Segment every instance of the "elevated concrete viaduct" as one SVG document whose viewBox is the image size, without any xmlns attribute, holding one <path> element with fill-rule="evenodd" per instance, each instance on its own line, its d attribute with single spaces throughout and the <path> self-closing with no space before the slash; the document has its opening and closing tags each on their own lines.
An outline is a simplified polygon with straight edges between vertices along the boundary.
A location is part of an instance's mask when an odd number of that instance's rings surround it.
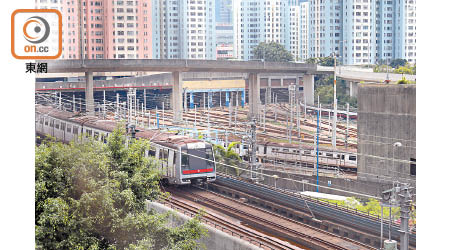
<svg viewBox="0 0 450 250">
<path fill-rule="evenodd" d="M 304 81 L 304 89 L 309 90 L 304 94 L 307 104 L 314 104 L 314 74 L 330 74 L 331 72 L 325 70 L 317 71 L 317 66 L 313 64 L 308 64 L 285 62 L 236 61 L 196 60 L 188 60 L 176 59 L 172 60 L 166 59 L 106 59 L 102 60 L 55 60 L 39 61 L 48 64 L 48 73 L 68 73 L 85 72 L 86 86 L 86 93 L 87 113 L 94 113 L 93 88 L 93 72 L 145 72 L 149 71 L 164 72 L 171 72 L 173 81 L 172 92 L 172 98 L 174 117 L 174 122 L 178 122 L 182 121 L 182 72 L 225 72 L 248 73 L 249 98 L 250 106 L 249 118 L 254 117 L 258 112 L 260 101 L 260 90 L 261 86 L 260 81 L 261 74 L 268 73 L 274 73 L 296 75 L 296 79 L 295 83 L 298 87 L 298 75 L 302 74 Z"/>
</svg>

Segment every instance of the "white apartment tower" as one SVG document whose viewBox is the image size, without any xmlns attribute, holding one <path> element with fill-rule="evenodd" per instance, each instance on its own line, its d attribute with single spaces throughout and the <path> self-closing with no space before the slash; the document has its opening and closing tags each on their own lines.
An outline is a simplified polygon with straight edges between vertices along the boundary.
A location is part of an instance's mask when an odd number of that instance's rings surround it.
<svg viewBox="0 0 450 250">
<path fill-rule="evenodd" d="M 406 60 L 411 63 L 416 63 L 416 0 L 393 0 L 395 3 L 395 30 L 394 34 L 395 38 L 394 42 L 395 54 L 395 58 L 401 58 Z M 384 0 L 382 2 L 390 2 Z"/>
<path fill-rule="evenodd" d="M 235 57 L 242 60 L 249 60 L 253 59 L 252 50 L 261 42 L 275 42 L 281 44 L 294 55 L 294 59 L 299 60 L 306 57 L 305 53 L 300 49 L 308 47 L 304 45 L 306 37 L 302 36 L 302 32 L 307 28 L 304 19 L 307 12 L 302 11 L 307 4 L 297 1 L 275 0 L 235 0 L 233 3 L 234 39 L 235 43 L 234 45 Z"/>
<path fill-rule="evenodd" d="M 374 64 L 382 61 L 389 62 L 398 58 L 407 59 L 410 63 L 415 63 L 416 49 L 416 13 L 415 0 L 309 0 L 309 32 L 309 57 L 325 57 L 337 53 L 339 61 L 345 64 Z"/>
<path fill-rule="evenodd" d="M 339 59 L 345 64 L 374 64 L 376 61 L 377 51 L 376 0 L 343 0 L 342 8 L 343 8 L 342 42 L 344 45 L 339 55 L 343 55 Z"/>
<path fill-rule="evenodd" d="M 287 37 L 286 39 L 289 46 L 287 49 L 290 51 L 296 61 L 300 59 L 301 40 L 300 19 L 300 7 L 298 6 L 290 6 L 289 9 L 289 26 L 290 30 L 287 34 L 286 33 Z"/>
<path fill-rule="evenodd" d="M 153 36 L 152 45 L 154 58 L 177 59 L 208 59 L 212 60 L 216 59 L 215 10 L 215 0 L 152 0 L 152 20 Z"/>
<path fill-rule="evenodd" d="M 309 28 L 309 57 L 325 57 L 329 56 L 333 53 L 339 53 L 342 46 L 342 0 L 309 0 L 310 27 Z"/>
<path fill-rule="evenodd" d="M 304 61 L 308 58 L 309 58 L 309 9 L 309 3 L 307 2 L 303 2 L 299 4 L 300 8 L 300 24 L 299 22 L 300 30 L 300 45 L 299 59 L 300 61 Z"/>
</svg>

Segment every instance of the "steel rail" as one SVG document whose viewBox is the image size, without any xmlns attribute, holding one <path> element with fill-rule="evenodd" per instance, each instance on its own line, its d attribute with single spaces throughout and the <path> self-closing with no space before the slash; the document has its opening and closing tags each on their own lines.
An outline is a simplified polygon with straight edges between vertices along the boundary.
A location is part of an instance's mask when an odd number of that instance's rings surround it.
<svg viewBox="0 0 450 250">
<path fill-rule="evenodd" d="M 316 202 L 308 201 L 308 205 L 313 211 L 315 215 L 333 220 L 343 225 L 347 225 L 353 228 L 357 228 L 366 232 L 376 235 L 380 235 L 380 222 L 376 219 L 365 216 L 362 216 L 351 211 L 344 211 L 335 207 L 329 206 Z M 305 200 L 285 193 L 281 193 L 265 187 L 233 179 L 222 177 L 218 175 L 215 184 L 222 184 L 237 190 L 251 194 L 257 197 L 265 199 L 269 201 L 275 201 L 280 204 L 293 208 L 306 210 Z M 396 226 L 392 226 L 392 236 L 396 237 L 400 237 L 400 229 Z M 410 240 L 410 245 L 415 246 L 416 238 L 416 234 L 409 234 Z M 384 224 L 382 229 L 386 232 L 389 230 L 388 225 Z"/>
<path fill-rule="evenodd" d="M 347 250 L 348 248 L 333 243 L 317 237 L 308 235 L 277 223 L 241 210 L 201 195 L 184 190 L 178 190 L 178 192 L 183 193 L 184 197 L 189 197 L 197 202 L 208 206 L 212 206 L 216 209 L 220 210 L 242 220 L 256 222 L 261 225 L 264 225 L 264 228 L 270 228 L 277 232 L 289 233 L 291 237 L 297 239 L 298 237 L 309 240 L 309 243 L 327 249 Z M 363 249 L 374 249 L 374 248 L 353 240 L 345 238 L 311 226 L 282 216 L 278 214 L 264 210 L 255 206 L 247 204 L 242 205 L 284 220 L 290 221 L 305 228 L 333 237 L 342 239 L 347 242 L 350 242 L 356 245 L 363 247 Z M 235 202 L 233 199 L 207 190 L 202 190 L 225 199 Z"/>
<path fill-rule="evenodd" d="M 278 250 L 276 249 L 285 250 L 297 250 L 298 248 L 293 247 L 289 244 L 282 244 L 271 239 L 270 238 L 261 236 L 241 226 L 239 226 L 226 220 L 213 215 L 208 213 L 201 219 L 205 224 L 209 224 L 214 226 L 214 228 L 221 227 L 221 232 L 225 229 L 229 230 L 232 236 L 235 237 L 237 236 L 241 239 L 247 237 L 247 241 L 251 243 L 260 247 L 265 246 L 272 250 Z M 186 211 L 192 216 L 199 214 L 200 210 L 197 208 L 179 199 L 172 195 L 169 199 L 165 199 L 161 201 L 163 204 L 172 206 L 170 208 L 177 208 Z"/>
</svg>

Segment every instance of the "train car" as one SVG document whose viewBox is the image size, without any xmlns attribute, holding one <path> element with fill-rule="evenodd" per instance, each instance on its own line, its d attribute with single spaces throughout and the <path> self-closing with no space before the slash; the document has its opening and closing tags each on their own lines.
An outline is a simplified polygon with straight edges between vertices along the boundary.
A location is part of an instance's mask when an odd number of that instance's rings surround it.
<svg viewBox="0 0 450 250">
<path fill-rule="evenodd" d="M 314 166 L 316 162 L 316 150 L 314 146 L 304 145 L 300 148 L 299 148 L 298 144 L 280 143 L 265 141 L 267 142 L 259 142 L 256 149 L 257 161 L 260 162 L 270 162 L 282 164 L 285 163 L 289 163 L 293 164 L 303 162 L 305 166 Z M 357 159 L 356 152 L 353 148 L 347 151 L 327 149 L 321 148 L 319 152 L 319 162 L 323 167 L 334 168 L 339 168 L 351 172 L 356 172 L 357 166 Z M 244 160 L 248 160 L 248 155 L 249 153 L 247 145 L 240 144 L 232 149 L 241 156 Z"/>
<path fill-rule="evenodd" d="M 281 143 L 269 142 L 265 142 L 258 145 L 257 152 L 257 156 L 276 162 L 289 162 L 293 163 L 298 162 L 306 162 L 315 163 L 316 159 L 316 151 L 313 146 L 303 145 L 300 149 L 297 144 Z M 348 170 L 352 172 L 356 172 L 357 162 L 356 152 L 352 148 L 348 151 L 325 149 L 321 149 L 319 152 L 319 160 L 320 164 L 332 167 L 339 167 Z"/>
<path fill-rule="evenodd" d="M 145 152 L 147 157 L 152 156 L 159 160 L 158 165 L 164 183 L 179 185 L 183 185 L 200 182 L 211 182 L 216 180 L 216 169 L 213 149 L 211 144 L 200 140 L 165 132 L 158 130 L 142 130 L 136 133 L 136 139 L 148 139 L 151 144 L 150 149 Z M 37 135 L 44 136 L 49 135 L 63 142 L 69 142 L 73 140 L 82 140 L 89 137 L 93 138 L 99 142 L 106 143 L 109 136 L 116 127 L 118 122 L 111 120 L 103 120 L 97 117 L 89 116 L 79 116 L 73 113 L 59 110 L 48 106 L 36 105 L 36 112 L 35 127 Z"/>
</svg>

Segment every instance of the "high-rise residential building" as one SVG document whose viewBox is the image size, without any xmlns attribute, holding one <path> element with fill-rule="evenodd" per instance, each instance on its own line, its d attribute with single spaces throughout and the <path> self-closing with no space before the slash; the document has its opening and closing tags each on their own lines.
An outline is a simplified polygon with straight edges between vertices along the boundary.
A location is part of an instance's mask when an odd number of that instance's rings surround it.
<svg viewBox="0 0 450 250">
<path fill-rule="evenodd" d="M 416 47 L 416 27 L 415 0 L 309 0 L 310 22 L 309 33 L 309 57 L 324 57 L 337 53 L 339 61 L 345 64 L 374 64 L 380 62 L 388 62 L 396 58 L 407 59 L 410 63 L 415 63 Z"/>
<path fill-rule="evenodd" d="M 216 59 L 227 59 L 233 57 L 233 34 L 232 11 L 232 0 L 215 0 L 215 4 L 216 12 L 215 10 L 216 24 Z"/>
<path fill-rule="evenodd" d="M 151 9 L 150 0 L 119 1 L 101 0 L 36 0 L 36 8 L 57 8 L 61 11 L 63 19 L 63 51 L 61 59 L 78 59 L 82 56 L 86 59 L 133 59 L 152 58 L 152 54 Z"/>
<path fill-rule="evenodd" d="M 404 0 L 396 1 L 392 0 L 395 4 L 395 11 L 394 15 L 396 19 L 395 21 L 394 42 L 395 54 L 395 58 L 400 58 L 408 60 L 411 64 L 416 62 L 416 0 Z M 382 0 L 385 2 L 391 2 L 391 1 Z"/>
<path fill-rule="evenodd" d="M 389 0 L 387 1 L 377 1 L 377 11 L 376 15 L 377 21 L 377 41 L 378 39 L 377 53 L 379 60 L 387 63 L 392 60 L 395 56 L 394 42 L 395 42 L 394 38 L 395 28 L 395 18 L 394 20 L 395 12 L 395 0 Z"/>
<path fill-rule="evenodd" d="M 63 0 L 35 0 L 35 5 L 36 9 L 55 9 L 61 11 L 62 9 L 62 4 Z"/>
<path fill-rule="evenodd" d="M 216 58 L 219 59 L 233 58 L 233 25 L 230 23 L 216 23 L 216 49 L 217 53 Z"/>
<path fill-rule="evenodd" d="M 231 24 L 232 22 L 232 0 L 215 0 L 215 17 L 216 23 L 224 23 Z"/>
<path fill-rule="evenodd" d="M 293 54 L 295 59 L 299 59 L 305 56 L 301 55 L 302 41 L 302 33 L 304 30 L 301 25 L 304 20 L 302 20 L 301 1 L 265 0 L 235 0 L 233 10 L 236 10 L 233 14 L 235 43 L 234 45 L 235 57 L 244 60 L 249 60 L 253 59 L 252 50 L 261 42 L 275 42 L 282 45 Z"/>
<path fill-rule="evenodd" d="M 300 60 L 299 59 L 300 53 L 300 38 L 301 40 L 300 31 L 300 7 L 298 6 L 288 6 L 289 10 L 289 32 L 285 32 L 286 36 L 286 43 L 288 43 L 289 47 L 287 48 L 291 53 L 296 61 Z"/>
<path fill-rule="evenodd" d="M 339 47 L 343 45 L 341 44 L 343 34 L 342 29 L 342 0 L 329 0 L 325 1 L 321 0 L 309 0 L 309 8 L 310 20 L 309 34 L 310 38 L 309 43 L 309 57 L 324 57 L 329 56 L 333 53 L 339 52 Z"/>
<path fill-rule="evenodd" d="M 340 57 L 339 60 L 346 64 L 373 64 L 376 62 L 377 50 L 376 1 L 362 0 L 343 0 L 342 9 L 342 39 L 336 42 L 335 46 L 335 50 Z M 342 40 L 343 45 L 340 48 L 337 43 Z"/>
<path fill-rule="evenodd" d="M 215 0 L 187 0 L 183 1 L 165 0 L 152 0 L 152 22 L 153 36 L 152 45 L 154 58 L 179 59 L 216 59 L 216 47 Z"/>
<path fill-rule="evenodd" d="M 307 2 L 302 2 L 299 4 L 300 8 L 300 18 L 299 22 L 300 30 L 299 50 L 300 48 L 299 54 L 299 58 L 297 58 L 301 61 L 305 61 L 308 57 L 309 58 L 309 23 L 309 3 Z"/>
</svg>

